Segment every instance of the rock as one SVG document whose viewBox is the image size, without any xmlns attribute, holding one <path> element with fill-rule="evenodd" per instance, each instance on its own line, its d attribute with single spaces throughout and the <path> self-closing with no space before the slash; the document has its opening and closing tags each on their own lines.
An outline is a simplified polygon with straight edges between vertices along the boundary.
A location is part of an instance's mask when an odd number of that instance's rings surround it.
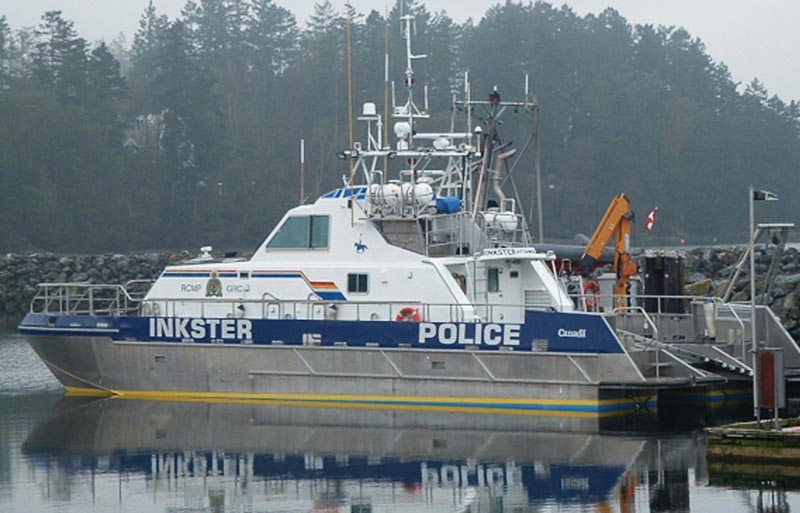
<svg viewBox="0 0 800 513">
<path fill-rule="evenodd" d="M 82 283 L 87 282 L 89 278 L 87 274 L 85 273 L 74 273 L 70 278 L 70 282 L 77 283 Z"/>
<path fill-rule="evenodd" d="M 700 272 L 693 272 L 688 275 L 686 279 L 687 283 L 694 283 L 703 282 L 707 280 L 710 281 L 704 273 Z"/>
<path fill-rule="evenodd" d="M 800 273 L 795 274 L 787 275 L 779 275 L 775 277 L 774 284 L 776 285 L 789 288 L 794 288 L 800 281 Z"/>
<path fill-rule="evenodd" d="M 723 280 L 716 284 L 713 288 L 713 290 L 711 294 L 713 297 L 717 297 L 722 298 L 726 292 L 730 282 L 727 280 Z"/>
<path fill-rule="evenodd" d="M 688 285 L 684 288 L 687 295 L 698 296 L 708 296 L 712 286 L 712 279 L 704 279 Z"/>
<path fill-rule="evenodd" d="M 747 291 L 740 291 L 733 294 L 733 295 L 731 299 L 732 302 L 742 302 L 749 301 L 750 297 L 749 292 Z"/>
<path fill-rule="evenodd" d="M 790 314 L 794 311 L 798 311 L 798 293 L 796 289 L 791 292 L 783 298 L 783 307 L 784 311 Z"/>
</svg>

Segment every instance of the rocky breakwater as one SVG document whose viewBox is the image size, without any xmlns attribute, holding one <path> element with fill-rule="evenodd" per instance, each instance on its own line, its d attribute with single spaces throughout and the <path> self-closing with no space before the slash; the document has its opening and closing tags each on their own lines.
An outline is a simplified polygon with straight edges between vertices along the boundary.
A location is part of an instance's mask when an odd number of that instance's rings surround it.
<svg viewBox="0 0 800 513">
<path fill-rule="evenodd" d="M 800 254 L 795 248 L 786 248 L 776 264 L 775 275 L 770 291 L 764 297 L 766 277 L 771 264 L 776 257 L 776 248 L 771 246 L 757 246 L 755 253 L 756 290 L 758 291 L 760 303 L 769 305 L 795 339 L 800 341 Z M 713 248 L 711 249 L 697 249 L 687 253 L 685 261 L 686 271 L 687 293 L 702 296 L 709 295 L 723 297 L 735 272 L 735 268 L 743 248 Z M 745 262 L 744 267 L 736 280 L 730 300 L 736 302 L 746 302 L 750 300 L 749 271 L 749 263 Z"/>
<path fill-rule="evenodd" d="M 0 258 L 0 321 L 7 325 L 15 325 L 28 310 L 39 283 L 69 283 L 124 284 L 131 280 L 153 280 L 157 278 L 165 266 L 190 258 L 189 253 L 160 252 L 156 253 L 86 255 L 56 255 L 49 253 L 42 253 L 26 255 L 8 254 Z"/>
</svg>

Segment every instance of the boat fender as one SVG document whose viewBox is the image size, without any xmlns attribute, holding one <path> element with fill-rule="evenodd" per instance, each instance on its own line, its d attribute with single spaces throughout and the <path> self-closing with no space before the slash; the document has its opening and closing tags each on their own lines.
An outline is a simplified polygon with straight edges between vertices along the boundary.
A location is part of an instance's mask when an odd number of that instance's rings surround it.
<svg viewBox="0 0 800 513">
<path fill-rule="evenodd" d="M 594 280 L 589 280 L 584 283 L 583 287 L 584 303 L 587 310 L 593 311 L 597 306 L 598 301 L 598 297 L 600 293 L 600 288 L 598 282 Z"/>
<path fill-rule="evenodd" d="M 421 322 L 422 319 L 418 309 L 412 306 L 408 306 L 401 309 L 398 313 L 396 317 L 396 321 L 401 322 Z"/>
</svg>

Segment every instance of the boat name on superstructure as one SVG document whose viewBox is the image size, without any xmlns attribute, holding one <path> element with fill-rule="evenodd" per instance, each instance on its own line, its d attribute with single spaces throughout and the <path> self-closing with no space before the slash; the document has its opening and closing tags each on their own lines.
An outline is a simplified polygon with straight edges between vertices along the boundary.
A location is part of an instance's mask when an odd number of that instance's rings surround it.
<svg viewBox="0 0 800 513">
<path fill-rule="evenodd" d="M 538 254 L 534 248 L 488 248 L 483 250 L 483 255 L 488 256 L 521 256 L 534 255 Z"/>
</svg>

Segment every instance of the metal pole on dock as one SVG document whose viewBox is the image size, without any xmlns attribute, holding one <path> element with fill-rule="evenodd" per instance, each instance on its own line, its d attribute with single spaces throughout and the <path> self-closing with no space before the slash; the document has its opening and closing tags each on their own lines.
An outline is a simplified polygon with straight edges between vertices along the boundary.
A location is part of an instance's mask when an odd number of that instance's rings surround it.
<svg viewBox="0 0 800 513">
<path fill-rule="evenodd" d="M 751 339 L 753 358 L 753 388 L 754 410 L 756 419 L 759 425 L 761 420 L 760 412 L 759 381 L 759 347 L 757 339 L 756 320 L 756 301 L 755 278 L 755 257 L 754 255 L 755 243 L 754 201 L 777 201 L 779 197 L 775 194 L 765 190 L 755 190 L 751 184 L 748 191 L 749 193 L 749 222 L 750 240 L 749 244 L 750 268 L 751 312 Z"/>
<path fill-rule="evenodd" d="M 758 345 L 756 335 L 756 315 L 755 290 L 754 226 L 754 189 L 751 184 L 748 189 L 749 213 L 749 237 L 750 283 L 751 305 L 751 350 L 753 358 L 752 362 L 753 376 L 753 392 L 754 414 L 758 423 L 760 423 L 760 406 L 758 386 Z"/>
</svg>

